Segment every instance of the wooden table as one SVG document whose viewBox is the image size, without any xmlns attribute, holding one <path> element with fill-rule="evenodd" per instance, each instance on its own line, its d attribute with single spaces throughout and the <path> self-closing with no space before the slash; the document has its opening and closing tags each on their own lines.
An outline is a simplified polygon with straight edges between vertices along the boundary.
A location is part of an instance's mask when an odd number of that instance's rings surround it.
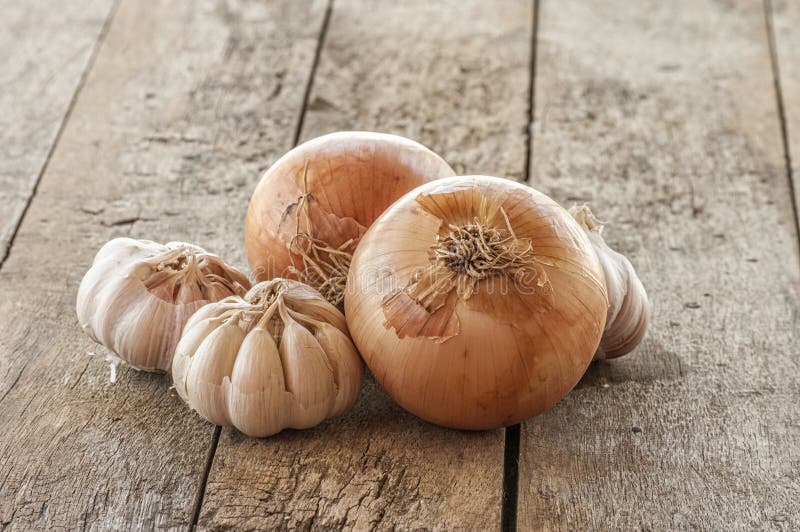
<svg viewBox="0 0 800 532">
<path fill-rule="evenodd" d="M 0 0 L 0 427 L 0 528 L 329 528 L 551 529 L 622 529 L 797 530 L 800 526 L 800 263 L 798 251 L 797 184 L 800 144 L 800 3 L 793 0 L 564 1 L 290 0 L 104 0 L 60 2 Z M 645 344 L 626 359 L 594 364 L 577 388 L 551 410 L 515 428 L 472 434 L 436 428 L 402 412 L 370 381 L 353 411 L 316 429 L 256 441 L 210 425 L 183 406 L 166 377 L 123 370 L 113 385 L 101 350 L 80 331 L 73 311 L 77 285 L 99 246 L 114 236 L 193 241 L 244 266 L 242 221 L 249 195 L 263 170 L 297 142 L 339 129 L 379 130 L 413 137 L 442 154 L 459 172 L 497 175 L 526 181 L 564 204 L 588 202 L 605 222 L 608 241 L 631 257 L 654 301 L 655 319 Z"/>
</svg>

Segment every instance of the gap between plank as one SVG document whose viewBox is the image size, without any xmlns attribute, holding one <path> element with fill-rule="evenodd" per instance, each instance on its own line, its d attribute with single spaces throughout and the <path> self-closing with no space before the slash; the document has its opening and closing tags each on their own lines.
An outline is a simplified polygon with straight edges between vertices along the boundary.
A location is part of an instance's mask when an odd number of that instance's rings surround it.
<svg viewBox="0 0 800 532">
<path fill-rule="evenodd" d="M 504 462 L 501 517 L 501 531 L 515 531 L 517 527 L 517 522 L 519 490 L 519 465 L 521 424 L 505 428 Z M 537 43 L 540 1 L 533 0 L 533 9 L 532 32 L 530 47 L 529 79 L 528 92 L 528 111 L 526 135 L 526 153 L 524 171 L 524 182 L 530 184 L 533 152 L 533 133 L 535 106 L 535 78 L 537 58 Z"/>
<path fill-rule="evenodd" d="M 519 424 L 505 428 L 504 465 L 501 522 L 501 531 L 515 531 L 517 527 L 518 490 L 519 476 L 520 433 L 521 429 Z"/>
<path fill-rule="evenodd" d="M 75 104 L 95 63 L 96 58 L 109 30 L 110 26 L 121 0 L 113 0 L 111 7 L 93 45 L 87 62 L 70 99 L 52 142 L 46 154 L 45 159 L 37 175 L 29 196 L 12 231 L 11 235 L 0 259 L 0 271 L 9 256 L 20 228 L 35 197 L 42 179 L 48 167 L 53 154 L 60 141 L 63 132 L 71 116 Z"/>
<path fill-rule="evenodd" d="M 208 480 L 213 462 L 219 442 L 222 430 L 220 426 L 216 426 L 214 432 L 210 448 L 207 457 L 200 486 L 199 486 L 192 513 L 191 529 L 194 530 L 197 526 L 206 490 Z"/>
<path fill-rule="evenodd" d="M 788 138 L 788 133 L 778 54 L 774 25 L 772 4 L 771 0 L 764 0 L 764 11 L 771 65 L 772 69 L 775 94 L 784 154 L 784 160 L 789 188 L 790 199 L 794 216 L 794 224 L 796 236 L 800 242 L 800 211 L 798 207 L 791 153 Z"/>
<path fill-rule="evenodd" d="M 312 64 L 309 77 L 304 91 L 303 102 L 298 119 L 295 133 L 293 141 L 293 148 L 299 144 L 304 123 L 305 117 L 314 80 L 325 39 L 326 39 L 329 24 L 333 8 L 333 0 L 329 0 L 324 15 Z"/>
<path fill-rule="evenodd" d="M 528 100 L 526 138 L 526 150 L 524 166 L 524 182 L 530 184 L 533 152 L 532 150 L 535 106 L 535 73 L 537 57 L 537 41 L 540 0 L 533 0 L 533 9 L 532 34 L 530 46 Z"/>
<path fill-rule="evenodd" d="M 333 0 L 328 0 L 320 30 L 307 84 L 306 85 L 292 144 L 292 148 L 298 145 L 303 127 L 306 111 L 321 53 L 327 33 L 333 7 Z M 191 530 L 195 530 L 198 526 L 208 482 L 221 435 L 221 427 L 216 425 L 201 481 L 195 501 L 192 513 Z"/>
</svg>

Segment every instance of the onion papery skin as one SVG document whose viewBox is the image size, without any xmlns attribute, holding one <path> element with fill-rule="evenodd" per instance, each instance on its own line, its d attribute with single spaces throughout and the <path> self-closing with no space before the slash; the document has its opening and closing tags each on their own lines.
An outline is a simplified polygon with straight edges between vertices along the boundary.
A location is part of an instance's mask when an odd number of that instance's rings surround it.
<svg viewBox="0 0 800 532">
<path fill-rule="evenodd" d="M 603 334 L 608 305 L 603 269 L 587 235 L 568 212 L 544 194 L 514 181 L 486 176 L 459 176 L 428 183 L 406 194 L 381 215 L 363 237 L 351 264 L 345 298 L 345 313 L 352 338 L 374 376 L 389 395 L 405 409 L 426 420 L 447 427 L 478 430 L 512 425 L 548 409 L 576 385 L 591 361 Z M 449 225 L 463 226 L 479 219 L 484 226 L 507 232 L 509 224 L 516 239 L 531 246 L 530 266 L 514 273 L 501 272 L 478 281 L 475 293 L 465 299 L 454 288 L 439 300 L 440 308 L 426 308 L 415 299 L 414 276 L 433 264 L 433 251 L 451 231 Z"/>
<path fill-rule="evenodd" d="M 351 253 L 366 230 L 383 211 L 403 194 L 424 183 L 442 177 L 453 176 L 454 172 L 442 158 L 421 144 L 399 136 L 369 132 L 336 132 L 307 141 L 284 155 L 266 171 L 252 195 L 245 220 L 245 242 L 248 261 L 257 281 L 281 277 L 296 278 L 289 267 L 303 269 L 302 257 L 288 249 L 297 232 L 296 209 L 303 194 L 308 193 L 308 211 L 313 221 L 313 237 L 335 248 L 353 240 L 346 248 Z M 304 172 L 307 178 L 307 192 L 305 188 Z"/>
</svg>

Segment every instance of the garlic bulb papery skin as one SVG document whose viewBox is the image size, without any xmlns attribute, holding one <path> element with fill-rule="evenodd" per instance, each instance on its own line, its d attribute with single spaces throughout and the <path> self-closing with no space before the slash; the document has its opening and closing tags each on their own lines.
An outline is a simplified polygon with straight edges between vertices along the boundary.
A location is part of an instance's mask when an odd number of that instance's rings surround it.
<svg viewBox="0 0 800 532">
<path fill-rule="evenodd" d="M 315 290 L 301 282 L 278 278 L 255 285 L 243 298 L 233 296 L 204 307 L 189 320 L 176 350 L 172 371 L 176 391 L 189 406 L 210 422 L 223 426 L 232 426 L 248 436 L 263 437 L 275 434 L 286 428 L 302 429 L 312 427 L 349 409 L 357 399 L 363 381 L 363 364 L 349 337 L 344 316 Z"/>
<path fill-rule="evenodd" d="M 337 132 L 309 140 L 290 151 L 273 164 L 262 177 L 251 198 L 245 221 L 245 239 L 248 261 L 257 281 L 280 277 L 298 279 L 319 290 L 333 304 L 340 306 L 351 256 L 364 232 L 387 207 L 406 192 L 428 181 L 454 175 L 453 170 L 441 157 L 417 142 L 395 135 L 367 132 Z"/>
<path fill-rule="evenodd" d="M 365 234 L 352 260 L 345 300 L 345 312 L 352 338 L 377 381 L 400 405 L 421 418 L 445 426 L 464 429 L 490 429 L 513 424 L 546 410 L 574 387 L 590 364 L 604 329 L 608 307 L 603 270 L 587 234 L 567 211 L 543 194 L 523 184 L 488 176 L 465 176 L 433 181 L 410 192 L 390 207 Z"/>
<path fill-rule="evenodd" d="M 174 350 L 186 322 L 192 314 L 207 303 L 217 301 L 232 295 L 243 295 L 251 287 L 246 275 L 200 247 L 182 242 L 171 242 L 165 245 L 150 241 L 127 238 L 117 238 L 105 244 L 99 251 L 79 287 L 76 306 L 78 320 L 82 328 L 92 339 L 108 348 L 115 356 L 139 370 L 169 372 Z"/>
<path fill-rule="evenodd" d="M 645 290 L 630 261 L 624 256 L 610 248 L 605 242 L 602 235 L 603 226 L 599 224 L 587 206 L 574 206 L 569 211 L 586 232 L 596 251 L 604 271 L 609 304 L 605 330 L 594 359 L 606 359 L 615 358 L 629 353 L 639 345 L 645 336 L 652 312 L 652 308 Z"/>
</svg>

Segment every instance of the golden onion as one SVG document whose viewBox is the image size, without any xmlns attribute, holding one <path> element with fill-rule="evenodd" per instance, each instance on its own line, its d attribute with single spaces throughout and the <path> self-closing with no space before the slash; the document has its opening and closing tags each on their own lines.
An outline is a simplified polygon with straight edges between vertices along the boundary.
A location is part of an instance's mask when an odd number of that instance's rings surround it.
<svg viewBox="0 0 800 532">
<path fill-rule="evenodd" d="M 352 253 L 363 234 L 378 216 L 393 202 L 407 192 L 424 183 L 440 177 L 452 176 L 454 172 L 442 158 L 420 144 L 399 136 L 367 132 L 338 132 L 310 140 L 290 151 L 269 168 L 253 193 L 246 216 L 245 239 L 248 261 L 258 281 L 281 277 L 298 279 L 319 290 L 334 304 L 340 304 Z"/>
<path fill-rule="evenodd" d="M 423 419 L 449 427 L 468 429 L 489 429 L 513 424 L 546 410 L 573 388 L 585 371 L 600 343 L 609 306 L 602 266 L 585 230 L 558 204 L 533 188 L 507 180 L 487 176 L 450 177 L 426 184 L 406 194 L 379 217 L 363 237 L 352 259 L 345 298 L 345 314 L 352 338 L 379 384 L 403 407 Z"/>
</svg>

